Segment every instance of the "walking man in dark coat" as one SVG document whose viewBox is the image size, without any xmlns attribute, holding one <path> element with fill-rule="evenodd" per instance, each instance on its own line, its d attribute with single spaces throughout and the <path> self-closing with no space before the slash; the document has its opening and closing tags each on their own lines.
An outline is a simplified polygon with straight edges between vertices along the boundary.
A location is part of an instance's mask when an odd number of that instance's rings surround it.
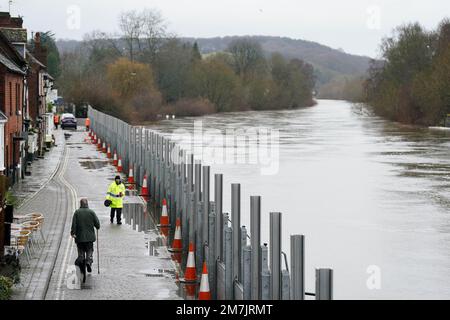
<svg viewBox="0 0 450 320">
<path fill-rule="evenodd" d="M 96 240 L 95 229 L 100 229 L 100 222 L 95 212 L 89 208 L 87 199 L 81 199 L 80 204 L 80 208 L 74 214 L 72 221 L 71 234 L 77 244 L 78 252 L 78 257 L 77 261 L 84 261 L 86 268 L 89 273 L 92 272 L 92 268 L 94 247 L 93 245 Z"/>
</svg>

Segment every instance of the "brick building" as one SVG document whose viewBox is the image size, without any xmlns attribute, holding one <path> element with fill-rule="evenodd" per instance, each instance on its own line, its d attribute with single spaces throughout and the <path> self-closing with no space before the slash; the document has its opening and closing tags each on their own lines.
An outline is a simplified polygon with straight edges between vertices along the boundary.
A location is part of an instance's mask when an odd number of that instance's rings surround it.
<svg viewBox="0 0 450 320">
<path fill-rule="evenodd" d="M 26 81 L 25 83 L 27 64 L 24 58 L 10 41 L 4 33 L 0 29 L 0 110 L 7 119 L 4 130 L 4 138 L 3 142 L 5 174 L 13 179 L 12 183 L 18 180 L 21 176 L 23 164 L 22 160 L 24 152 L 23 121 L 24 97 Z"/>
<path fill-rule="evenodd" d="M 7 112 L 5 115 L 8 119 L 8 125 L 5 126 L 8 132 L 5 132 L 5 142 L 12 140 L 14 144 L 11 146 L 5 145 L 5 152 L 8 146 L 8 153 L 12 153 L 5 160 L 5 164 L 10 165 L 7 169 L 6 174 L 11 177 L 14 183 L 19 179 L 24 177 L 24 173 L 27 165 L 26 158 L 26 151 L 27 143 L 26 138 L 27 125 L 26 116 L 28 113 L 28 88 L 25 76 L 20 83 L 18 79 L 16 85 L 12 85 L 11 91 L 6 87 L 5 95 L 11 94 L 16 96 L 16 104 L 20 104 L 16 108 L 15 117 Z M 9 59 L 23 71 L 27 72 L 26 58 L 27 30 L 23 28 L 23 19 L 20 17 L 11 17 L 9 13 L 5 12 L 0 12 L 0 31 L 10 44 L 15 50 L 13 56 L 7 55 Z M 9 86 L 10 79 L 3 79 L 5 86 Z M 13 59 L 16 53 L 21 57 L 18 61 Z M 11 101 L 8 102 L 11 106 Z"/>
<path fill-rule="evenodd" d="M 5 154 L 0 156 L 3 161 L 5 170 L 0 171 L 11 178 L 13 184 L 19 179 L 24 178 L 27 171 L 27 165 L 37 156 L 43 157 L 46 150 L 45 143 L 51 141 L 52 115 L 47 112 L 47 94 L 53 83 L 53 78 L 48 74 L 46 65 L 48 56 L 47 49 L 42 45 L 40 33 L 36 33 L 35 39 L 28 43 L 27 31 L 23 26 L 23 19 L 19 17 L 12 17 L 8 12 L 0 12 L 0 129 L 4 125 L 4 139 L 0 138 L 0 153 L 3 149 Z"/>
<path fill-rule="evenodd" d="M 48 54 L 46 48 L 41 45 L 41 40 L 40 33 L 36 33 L 35 37 L 33 40 L 32 51 L 26 51 L 26 58 L 30 68 L 27 76 L 28 90 L 29 118 L 33 127 L 38 129 L 37 144 L 37 150 L 31 150 L 30 154 L 36 155 L 37 152 L 42 157 L 45 147 L 47 127 L 53 125 L 48 123 L 47 116 L 47 93 L 51 87 L 52 79 L 47 72 L 47 68 L 44 62 L 46 63 Z"/>
</svg>

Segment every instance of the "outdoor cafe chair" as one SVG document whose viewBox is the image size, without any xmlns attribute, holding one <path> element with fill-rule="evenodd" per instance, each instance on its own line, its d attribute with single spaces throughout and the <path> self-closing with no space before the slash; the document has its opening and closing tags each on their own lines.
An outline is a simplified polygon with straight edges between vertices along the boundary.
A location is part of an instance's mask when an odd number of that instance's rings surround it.
<svg viewBox="0 0 450 320">
<path fill-rule="evenodd" d="M 26 221 L 21 224 L 22 228 L 23 229 L 29 231 L 30 231 L 30 243 L 32 244 L 33 250 L 34 252 L 34 245 L 37 245 L 40 250 L 40 246 L 38 241 L 36 241 L 35 234 L 35 232 L 37 232 L 39 228 L 40 223 L 37 221 Z"/>
<path fill-rule="evenodd" d="M 28 245 L 30 242 L 30 237 L 31 233 L 32 232 L 23 230 L 21 231 L 16 231 L 12 232 L 11 237 L 11 246 L 16 248 L 16 250 L 19 256 L 25 253 L 26 258 L 29 266 L 31 257 L 30 249 Z"/>
<path fill-rule="evenodd" d="M 27 218 L 25 219 L 39 222 L 39 225 L 37 231 L 39 231 L 40 237 L 44 244 L 46 243 L 46 242 L 43 231 L 44 221 L 45 219 L 43 214 L 41 213 L 31 213 L 23 216 Z"/>
</svg>

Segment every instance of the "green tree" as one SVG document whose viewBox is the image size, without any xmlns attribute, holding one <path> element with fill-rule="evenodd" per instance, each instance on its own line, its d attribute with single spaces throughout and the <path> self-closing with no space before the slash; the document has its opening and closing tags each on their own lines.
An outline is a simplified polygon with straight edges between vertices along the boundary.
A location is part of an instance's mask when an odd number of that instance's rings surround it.
<svg viewBox="0 0 450 320">
<path fill-rule="evenodd" d="M 276 109 L 279 104 L 276 100 L 276 96 L 278 96 L 279 89 L 271 77 L 255 78 L 248 85 L 248 103 L 251 109 L 256 110 L 265 110 Z"/>
<path fill-rule="evenodd" d="M 394 36 L 384 39 L 382 46 L 382 55 L 386 63 L 384 72 L 386 77 L 390 80 L 396 81 L 399 85 L 403 84 L 407 84 L 414 78 L 415 74 L 431 66 L 434 49 L 433 51 L 434 34 L 427 33 L 418 23 L 414 23 L 397 28 Z"/>
<path fill-rule="evenodd" d="M 249 38 L 247 39 L 244 38 L 242 39 L 233 40 L 229 45 L 227 51 L 231 53 L 233 58 L 233 65 L 236 72 L 241 78 L 247 80 L 252 77 L 259 71 L 264 68 L 264 63 L 265 61 L 263 51 L 260 43 Z"/>
<path fill-rule="evenodd" d="M 298 59 L 294 59 L 288 62 L 279 54 L 273 54 L 271 61 L 271 71 L 272 77 L 278 89 L 276 100 L 278 104 L 278 108 L 298 108 L 312 105 L 313 101 L 312 92 L 315 85 L 313 70 L 311 66 Z"/>
<path fill-rule="evenodd" d="M 193 52 L 191 46 L 183 43 L 176 39 L 174 39 L 165 43 L 157 53 L 155 66 L 157 83 L 163 95 L 164 99 L 167 103 L 172 103 L 187 95 L 187 85 L 188 80 L 191 76 L 193 65 Z"/>
<path fill-rule="evenodd" d="M 202 60 L 202 56 L 200 52 L 199 47 L 197 42 L 195 42 L 192 49 L 192 62 L 194 63 Z"/>
<path fill-rule="evenodd" d="M 150 91 L 155 90 L 155 86 L 154 82 L 152 68 L 148 65 L 131 61 L 126 58 L 121 58 L 114 63 L 108 66 L 107 73 L 107 78 L 113 90 L 115 96 L 121 101 L 125 102 L 130 99 L 138 93 L 142 91 Z"/>
<path fill-rule="evenodd" d="M 397 121 L 427 125 L 433 125 L 441 123 L 449 109 L 450 101 L 449 95 L 450 89 L 450 60 L 449 56 L 450 28 L 448 20 L 444 20 L 436 31 L 427 32 L 417 23 L 405 25 L 396 29 L 393 36 L 384 40 L 382 46 L 383 65 L 373 62 L 365 86 L 366 101 L 371 105 L 378 114 Z"/>
<path fill-rule="evenodd" d="M 42 62 L 47 66 L 48 73 L 54 77 L 54 78 L 58 78 L 60 74 L 61 70 L 61 61 L 59 51 L 56 44 L 55 37 L 54 33 L 50 31 L 45 32 L 41 33 L 41 43 L 42 47 L 46 48 L 48 53 L 47 60 Z M 29 44 L 33 50 L 34 44 L 34 39 Z"/>
<path fill-rule="evenodd" d="M 195 66 L 191 80 L 191 95 L 194 97 L 200 97 L 205 98 L 212 102 L 216 107 L 218 112 L 222 112 L 235 110 L 237 107 L 238 95 L 239 79 L 231 68 L 222 61 L 214 59 L 208 59 L 203 61 Z"/>
<path fill-rule="evenodd" d="M 155 85 L 153 77 L 153 72 L 150 66 L 146 64 L 131 61 L 126 58 L 121 58 L 114 63 L 108 66 L 107 71 L 107 78 L 112 90 L 112 96 L 117 101 L 115 105 L 120 105 L 125 113 L 127 118 L 133 122 L 139 120 L 152 120 L 156 117 L 156 113 L 161 106 L 161 96 Z"/>
</svg>

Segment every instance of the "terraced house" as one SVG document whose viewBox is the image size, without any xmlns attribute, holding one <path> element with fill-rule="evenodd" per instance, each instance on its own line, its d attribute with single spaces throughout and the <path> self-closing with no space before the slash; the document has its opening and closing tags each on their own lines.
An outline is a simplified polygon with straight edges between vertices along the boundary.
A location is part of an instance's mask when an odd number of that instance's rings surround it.
<svg viewBox="0 0 450 320">
<path fill-rule="evenodd" d="M 0 156 L 3 160 L 0 166 L 3 170 L 4 174 L 11 178 L 13 183 L 22 178 L 23 174 L 25 149 L 25 139 L 23 133 L 23 114 L 26 107 L 25 95 L 26 93 L 26 86 L 27 64 L 25 58 L 26 30 L 25 33 L 25 42 L 20 44 L 16 41 L 24 35 L 19 32 L 10 33 L 2 27 L 3 15 L 0 15 L 0 66 L 0 120 L 3 121 L 0 140 L 2 145 L 0 149 L 3 154 Z"/>
<path fill-rule="evenodd" d="M 48 54 L 46 48 L 42 45 L 39 31 L 32 40 L 30 48 L 26 49 L 26 58 L 29 65 L 29 71 L 27 76 L 28 88 L 28 93 L 29 111 L 27 115 L 27 121 L 29 119 L 32 130 L 28 130 L 28 140 L 29 146 L 28 151 L 28 155 L 30 162 L 37 157 L 42 157 L 45 151 L 47 145 L 51 140 L 51 130 L 53 127 L 53 114 L 47 112 L 47 95 L 52 87 L 53 79 L 48 73 L 46 64 Z"/>
<path fill-rule="evenodd" d="M 46 95 L 52 84 L 52 77 L 47 73 L 45 64 L 47 59 L 47 50 L 40 45 L 40 34 L 37 33 L 30 50 L 28 40 L 27 30 L 23 27 L 23 19 L 19 17 L 12 17 L 8 12 L 0 12 L 0 155 L 0 172 L 9 177 L 12 184 L 24 178 L 29 171 L 27 166 L 38 156 L 42 156 L 45 151 L 45 143 L 48 138 L 48 128 L 51 128 L 51 116 L 46 113 Z"/>
</svg>

